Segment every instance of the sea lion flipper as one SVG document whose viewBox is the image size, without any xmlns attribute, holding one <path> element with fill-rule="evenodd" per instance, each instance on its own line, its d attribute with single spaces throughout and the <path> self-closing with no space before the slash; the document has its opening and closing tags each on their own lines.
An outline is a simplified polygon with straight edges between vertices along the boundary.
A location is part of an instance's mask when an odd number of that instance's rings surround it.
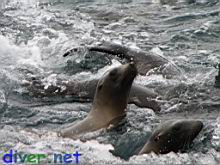
<svg viewBox="0 0 220 165">
<path fill-rule="evenodd" d="M 152 109 L 153 110 L 156 112 L 160 111 L 161 109 L 161 108 L 157 101 L 150 99 L 147 98 L 143 100 L 141 100 L 136 97 L 135 98 L 131 98 L 131 100 L 129 100 L 137 106 L 140 107 L 144 108 L 143 107 Z"/>
<path fill-rule="evenodd" d="M 69 56 L 71 53 L 79 51 L 78 50 L 78 48 L 73 48 L 69 50 L 63 54 L 63 57 Z"/>
<path fill-rule="evenodd" d="M 89 52 L 90 51 L 94 51 L 99 52 L 106 53 L 114 55 L 120 56 L 120 58 L 130 59 L 129 60 L 132 58 L 128 53 L 129 50 L 128 47 L 118 44 L 114 43 L 107 42 L 103 42 L 102 44 L 96 46 L 92 46 L 88 47 Z"/>
<path fill-rule="evenodd" d="M 95 123 L 94 124 L 94 119 L 91 117 L 89 116 L 87 117 L 83 120 L 79 122 L 76 124 L 74 123 L 68 127 L 60 131 L 59 132 L 60 136 L 65 137 L 69 137 L 73 138 L 73 139 L 78 137 L 80 135 L 87 132 L 94 131 L 97 127 Z"/>
<path fill-rule="evenodd" d="M 144 107 L 153 109 L 155 111 L 160 111 L 160 106 L 156 100 L 155 102 L 155 98 L 159 95 L 157 93 L 150 89 L 136 84 L 133 84 L 130 93 L 129 102 L 134 104 L 140 107 Z"/>
</svg>

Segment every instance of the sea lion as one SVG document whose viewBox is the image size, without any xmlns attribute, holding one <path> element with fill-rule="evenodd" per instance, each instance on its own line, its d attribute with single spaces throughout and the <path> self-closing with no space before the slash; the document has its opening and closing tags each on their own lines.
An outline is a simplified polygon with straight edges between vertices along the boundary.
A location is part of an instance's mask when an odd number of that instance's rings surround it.
<svg viewBox="0 0 220 165">
<path fill-rule="evenodd" d="M 49 104 L 66 102 L 92 102 L 95 94 L 97 84 L 98 84 L 99 79 L 95 79 L 79 81 L 68 81 L 58 80 L 57 79 L 56 84 L 45 85 L 45 83 L 40 80 L 28 80 L 29 83 L 23 84 L 23 85 L 28 91 L 27 95 L 28 94 L 35 98 L 35 102 L 37 101 L 37 97 L 40 102 Z M 158 111 L 160 110 L 160 106 L 155 99 L 158 95 L 158 94 L 151 89 L 148 88 L 141 85 L 140 85 L 133 83 L 131 89 L 128 102 L 129 103 L 135 104 L 136 106 L 150 108 L 154 110 L 154 111 Z"/>
<path fill-rule="evenodd" d="M 179 150 L 186 149 L 186 147 L 189 147 L 192 142 L 202 129 L 204 124 L 200 121 L 198 120 L 194 120 L 190 119 L 192 120 L 174 120 L 168 121 L 159 126 L 153 133 L 146 144 L 145 145 L 138 154 L 146 154 L 152 152 L 156 153 L 157 154 L 164 154 L 168 153 L 172 151 L 174 152 L 178 152 Z"/>
<path fill-rule="evenodd" d="M 218 74 L 219 75 L 215 76 L 215 82 L 214 87 L 219 88 L 220 88 L 220 62 L 218 65 Z"/>
<path fill-rule="evenodd" d="M 119 67 L 114 68 L 103 75 L 104 76 L 100 79 L 96 88 L 96 92 L 93 101 L 92 108 L 87 117 L 83 120 L 76 124 L 73 124 L 69 127 L 65 129 L 60 131 L 60 135 L 64 137 L 77 138 L 77 136 L 84 133 L 89 132 L 95 131 L 102 128 L 106 128 L 113 124 L 114 125 L 118 125 L 116 124 L 122 120 L 126 115 L 126 109 L 131 88 L 133 81 L 137 74 L 137 69 L 133 62 Z"/>
<path fill-rule="evenodd" d="M 160 111 L 160 104 L 154 99 L 159 95 L 151 89 L 147 88 L 148 87 L 143 86 L 133 83 L 131 89 L 128 102 L 129 104 L 133 104 L 132 103 L 139 107 L 144 108 L 150 108 L 155 111 Z"/>
<path fill-rule="evenodd" d="M 96 46 L 92 46 L 88 47 L 89 52 L 90 51 L 94 51 L 106 53 L 119 56 L 120 58 L 129 60 L 130 61 L 134 61 L 137 67 L 138 71 L 138 73 L 142 75 L 146 75 L 151 69 L 154 69 L 154 73 L 160 73 L 167 77 L 168 78 L 173 76 L 176 75 L 181 76 L 182 72 L 175 64 L 171 62 L 167 59 L 162 56 L 161 56 L 154 54 L 147 53 L 141 50 L 138 50 L 134 49 L 121 45 L 113 43 L 108 42 L 104 42 L 101 44 Z M 69 55 L 65 52 L 65 56 Z"/>
</svg>

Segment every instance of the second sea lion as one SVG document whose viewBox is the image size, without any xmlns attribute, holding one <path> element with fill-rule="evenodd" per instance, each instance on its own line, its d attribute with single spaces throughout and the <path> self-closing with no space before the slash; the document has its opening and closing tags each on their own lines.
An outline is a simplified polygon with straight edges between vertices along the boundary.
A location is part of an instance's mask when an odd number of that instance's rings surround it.
<svg viewBox="0 0 220 165">
<path fill-rule="evenodd" d="M 119 57 L 123 59 L 127 59 L 128 61 L 132 61 L 136 64 L 138 71 L 138 73 L 142 75 L 146 75 L 151 69 L 154 69 L 154 72 L 163 74 L 164 76 L 168 78 L 173 76 L 176 75 L 180 76 L 182 73 L 181 69 L 177 67 L 174 63 L 170 62 L 169 60 L 162 56 L 150 53 L 148 53 L 142 50 L 138 50 L 127 47 L 126 46 L 114 43 L 106 42 L 104 42 L 100 44 L 100 45 L 88 47 L 89 51 L 93 51 L 106 53 L 119 56 Z"/>
<path fill-rule="evenodd" d="M 73 81 L 75 80 L 69 81 L 58 80 L 57 79 L 56 84 L 49 84 L 48 86 L 46 82 L 46 84 L 40 80 L 30 80 L 29 79 L 30 83 L 22 85 L 29 91 L 28 94 L 35 98 L 35 103 L 38 99 L 40 102 L 49 104 L 67 102 L 92 102 L 96 91 L 96 87 L 98 83 L 99 79 L 95 79 L 79 81 Z M 158 95 L 158 94 L 151 89 L 141 85 L 134 83 L 133 82 L 131 89 L 129 97 L 128 103 L 132 103 L 136 105 L 136 106 L 150 108 L 154 110 L 155 111 L 160 111 L 160 105 L 155 100 Z"/>
<path fill-rule="evenodd" d="M 202 129 L 203 127 L 203 123 L 201 122 L 202 121 L 190 119 L 192 120 L 185 120 L 181 119 L 183 120 L 171 120 L 164 123 L 157 128 L 152 134 L 150 138 L 143 148 L 141 150 L 138 154 L 146 154 L 152 152 L 156 153 L 157 154 L 165 154 L 171 152 L 171 151 L 176 152 L 180 151 L 180 150 L 188 148 L 199 133 Z"/>
</svg>

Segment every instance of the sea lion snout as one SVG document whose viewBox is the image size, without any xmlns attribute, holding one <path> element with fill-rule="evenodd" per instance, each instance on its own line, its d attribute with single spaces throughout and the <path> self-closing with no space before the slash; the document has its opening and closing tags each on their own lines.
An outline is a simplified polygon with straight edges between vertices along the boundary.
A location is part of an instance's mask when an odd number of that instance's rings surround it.
<svg viewBox="0 0 220 165">
<path fill-rule="evenodd" d="M 131 87 L 131 83 L 132 84 L 135 77 L 137 76 L 138 72 L 136 65 L 133 62 L 123 65 L 123 67 L 121 67 L 119 72 L 120 74 L 118 83 L 119 87 L 121 91 L 124 88 L 128 89 L 128 85 L 129 86 Z"/>
<path fill-rule="evenodd" d="M 138 73 L 138 72 L 137 68 L 134 62 L 131 62 L 125 65 L 125 70 L 130 76 L 131 74 L 133 78 L 133 76 L 136 77 Z"/>
<path fill-rule="evenodd" d="M 133 69 L 134 74 L 135 72 L 135 77 L 138 73 L 138 71 L 136 66 L 134 62 L 133 61 L 129 63 L 129 68 L 130 66 L 132 70 Z"/>
</svg>

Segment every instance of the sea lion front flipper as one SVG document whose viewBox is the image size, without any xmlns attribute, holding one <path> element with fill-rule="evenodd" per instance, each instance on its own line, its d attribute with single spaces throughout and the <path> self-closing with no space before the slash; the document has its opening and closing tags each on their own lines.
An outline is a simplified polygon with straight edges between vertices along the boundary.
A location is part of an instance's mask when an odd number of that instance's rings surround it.
<svg viewBox="0 0 220 165">
<path fill-rule="evenodd" d="M 124 58 L 128 60 L 130 60 L 132 57 L 128 54 L 129 48 L 125 46 L 119 44 L 107 42 L 103 42 L 102 44 L 95 46 L 88 47 L 89 52 L 90 51 L 94 51 L 99 52 L 106 53 L 119 56 L 120 58 Z"/>
<path fill-rule="evenodd" d="M 75 123 L 72 124 L 68 127 L 58 132 L 59 136 L 72 138 L 74 139 L 78 138 L 78 136 L 84 133 L 91 132 L 96 130 L 102 127 L 103 126 L 98 126 L 94 120 L 96 120 L 92 118 L 94 117 L 89 116 L 87 117 L 81 121 L 75 124 Z"/>
<path fill-rule="evenodd" d="M 160 106 L 156 100 L 155 102 L 155 99 L 158 95 L 159 94 L 150 89 L 146 87 L 140 85 L 134 84 L 133 84 L 130 92 L 129 103 L 132 103 L 136 105 L 136 106 L 150 108 L 154 110 L 155 111 L 160 111 Z"/>
<path fill-rule="evenodd" d="M 152 99 L 146 98 L 142 100 L 138 99 L 140 98 L 134 97 L 132 98 L 130 98 L 130 103 L 132 103 L 139 107 L 144 108 L 149 108 L 155 111 L 155 112 L 159 112 L 161 109 L 161 108 L 157 101 L 156 101 Z"/>
</svg>

